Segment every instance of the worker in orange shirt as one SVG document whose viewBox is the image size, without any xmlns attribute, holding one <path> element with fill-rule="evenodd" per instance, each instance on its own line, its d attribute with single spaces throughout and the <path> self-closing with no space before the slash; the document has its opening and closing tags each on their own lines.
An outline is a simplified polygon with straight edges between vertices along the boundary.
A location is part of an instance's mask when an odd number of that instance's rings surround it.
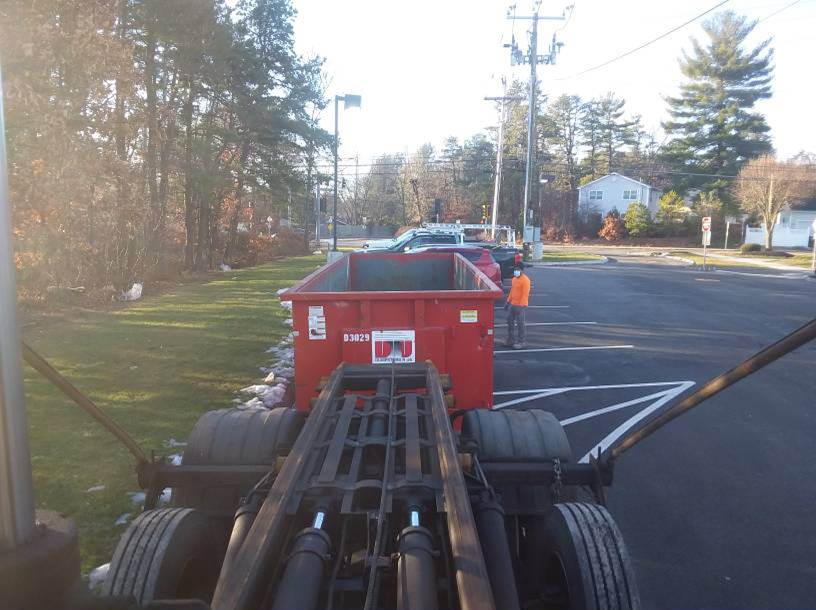
<svg viewBox="0 0 816 610">
<path fill-rule="evenodd" d="M 511 289 L 505 304 L 505 309 L 508 313 L 507 321 L 508 327 L 508 336 L 505 346 L 515 349 L 522 349 L 525 345 L 526 334 L 525 323 L 525 314 L 528 304 L 531 285 L 529 277 L 523 273 L 521 265 L 514 267 Z"/>
</svg>

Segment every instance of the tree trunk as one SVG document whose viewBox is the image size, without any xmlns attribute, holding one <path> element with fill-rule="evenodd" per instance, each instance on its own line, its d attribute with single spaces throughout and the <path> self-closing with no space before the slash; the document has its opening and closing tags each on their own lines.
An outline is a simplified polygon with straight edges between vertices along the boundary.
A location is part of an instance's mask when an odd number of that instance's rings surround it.
<svg viewBox="0 0 816 610">
<path fill-rule="evenodd" d="M 772 250 L 772 243 L 774 227 L 774 220 L 770 221 L 765 221 L 765 248 L 768 252 Z"/>
<path fill-rule="evenodd" d="M 186 237 L 184 255 L 184 269 L 192 269 L 194 262 L 196 227 L 195 205 L 193 194 L 192 153 L 193 139 L 193 130 L 192 123 L 194 90 L 191 80 L 188 84 L 188 97 L 185 103 L 184 110 L 185 136 L 185 187 L 184 196 Z"/>
<path fill-rule="evenodd" d="M 235 205 L 230 220 L 228 234 L 225 247 L 223 252 L 222 261 L 228 264 L 234 248 L 237 234 L 237 230 L 241 215 L 244 207 L 243 202 L 243 195 L 245 176 L 245 169 L 250 150 L 250 142 L 248 138 L 242 142 L 240 159 L 239 164 L 239 172 L 236 186 L 235 201 Z"/>
<path fill-rule="evenodd" d="M 116 188 L 117 210 L 116 237 L 116 256 L 114 284 L 117 289 L 124 290 L 132 279 L 129 266 L 131 239 L 128 229 L 127 151 L 125 120 L 125 109 L 124 82 L 122 78 L 117 78 L 115 82 L 114 129 L 114 135 L 116 154 L 120 163 L 116 171 Z M 119 0 L 119 15 L 118 34 L 120 38 L 124 40 L 126 34 L 127 12 L 128 5 L 127 0 Z"/>
</svg>

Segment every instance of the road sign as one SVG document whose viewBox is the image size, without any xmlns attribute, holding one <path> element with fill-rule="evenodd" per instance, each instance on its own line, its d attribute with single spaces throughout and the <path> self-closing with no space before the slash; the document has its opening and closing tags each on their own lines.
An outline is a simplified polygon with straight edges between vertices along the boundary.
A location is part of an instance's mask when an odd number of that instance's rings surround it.
<svg viewBox="0 0 816 610">
<path fill-rule="evenodd" d="M 705 233 L 710 233 L 711 231 L 711 217 L 703 217 L 702 220 L 702 231 Z"/>
<path fill-rule="evenodd" d="M 704 231 L 702 235 L 702 245 L 705 246 L 710 246 L 711 244 L 711 232 L 709 231 Z"/>
</svg>

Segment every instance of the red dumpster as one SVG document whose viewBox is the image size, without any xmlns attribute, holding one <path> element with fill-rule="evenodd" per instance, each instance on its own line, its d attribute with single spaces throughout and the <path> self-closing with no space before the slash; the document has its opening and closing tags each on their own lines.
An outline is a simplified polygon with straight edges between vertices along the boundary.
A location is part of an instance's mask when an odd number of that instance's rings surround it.
<svg viewBox="0 0 816 610">
<path fill-rule="evenodd" d="M 440 371 L 450 375 L 456 408 L 488 407 L 492 405 L 494 301 L 503 294 L 486 276 L 460 254 L 443 252 L 412 254 L 366 252 L 353 253 L 318 270 L 282 294 L 280 299 L 292 301 L 294 336 L 296 406 L 302 410 L 308 410 L 310 398 L 316 395 L 320 378 L 329 374 L 341 362 L 356 364 L 384 364 L 432 361 Z"/>
</svg>

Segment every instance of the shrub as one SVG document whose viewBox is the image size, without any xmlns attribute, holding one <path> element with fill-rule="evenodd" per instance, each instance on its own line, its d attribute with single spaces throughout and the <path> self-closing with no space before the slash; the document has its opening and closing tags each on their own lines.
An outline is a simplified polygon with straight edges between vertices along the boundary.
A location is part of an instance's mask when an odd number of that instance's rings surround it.
<svg viewBox="0 0 816 610">
<path fill-rule="evenodd" d="M 629 205 L 623 217 L 625 227 L 628 233 L 632 236 L 642 236 L 648 234 L 652 224 L 651 216 L 647 207 L 643 204 L 639 202 L 634 202 Z"/>
<path fill-rule="evenodd" d="M 608 213 L 604 219 L 603 225 L 598 235 L 608 241 L 615 241 L 624 237 L 626 232 L 624 224 L 620 217 L 620 214 L 615 210 L 613 210 Z"/>
<path fill-rule="evenodd" d="M 760 244 L 752 243 L 744 243 L 740 249 L 741 253 L 759 252 L 762 250 L 762 246 Z"/>
</svg>

